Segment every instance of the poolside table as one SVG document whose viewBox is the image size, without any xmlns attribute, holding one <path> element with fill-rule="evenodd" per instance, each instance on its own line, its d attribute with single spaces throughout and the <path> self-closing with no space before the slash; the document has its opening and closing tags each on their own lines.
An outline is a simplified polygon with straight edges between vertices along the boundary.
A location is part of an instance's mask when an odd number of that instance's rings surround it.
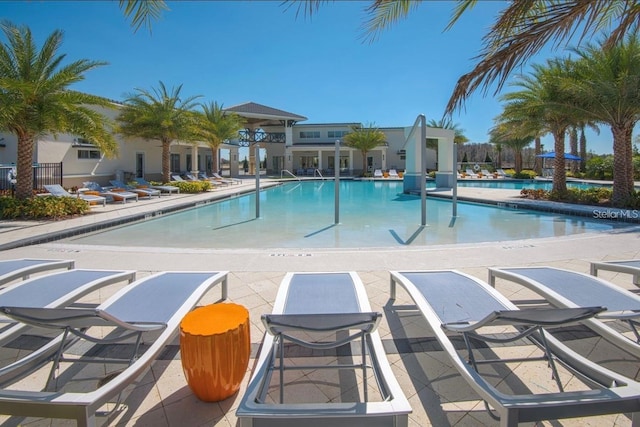
<svg viewBox="0 0 640 427">
<path fill-rule="evenodd" d="M 247 309 L 241 305 L 230 303 L 219 303 L 198 308 L 187 314 L 183 319 L 180 326 L 180 346 L 183 371 L 190 389 L 200 400 L 211 402 L 223 400 L 237 392 L 246 373 L 250 355 L 250 333 L 249 314 Z"/>
</svg>

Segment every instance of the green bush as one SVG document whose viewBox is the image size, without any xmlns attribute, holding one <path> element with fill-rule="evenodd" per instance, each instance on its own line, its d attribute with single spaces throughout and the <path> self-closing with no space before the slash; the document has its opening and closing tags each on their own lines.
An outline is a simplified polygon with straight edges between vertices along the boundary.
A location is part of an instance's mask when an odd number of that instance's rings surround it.
<svg viewBox="0 0 640 427">
<path fill-rule="evenodd" d="M 175 182 L 173 181 L 166 185 L 175 186 L 179 188 L 181 193 L 187 193 L 191 194 L 205 192 L 211 189 L 211 183 L 207 181 L 177 181 Z"/>
<path fill-rule="evenodd" d="M 520 179 L 533 179 L 535 178 L 537 174 L 532 170 L 523 170 L 519 173 L 505 171 L 507 174 L 511 173 L 513 178 Z"/>
<path fill-rule="evenodd" d="M 7 219 L 24 219 L 28 220 L 41 219 L 58 219 L 75 215 L 85 215 L 90 209 L 89 204 L 84 200 L 72 197 L 62 197 L 44 196 L 42 197 L 34 197 L 24 200 L 19 200 L 12 197 L 0 197 L 0 218 Z"/>
</svg>

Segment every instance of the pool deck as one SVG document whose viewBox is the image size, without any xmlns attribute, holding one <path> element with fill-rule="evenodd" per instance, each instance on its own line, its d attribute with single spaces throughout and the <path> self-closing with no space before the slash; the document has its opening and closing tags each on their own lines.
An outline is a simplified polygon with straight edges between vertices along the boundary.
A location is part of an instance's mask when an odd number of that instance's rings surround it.
<svg viewBox="0 0 640 427">
<path fill-rule="evenodd" d="M 385 313 L 379 330 L 393 370 L 413 409 L 409 419 L 409 426 L 455 426 L 498 425 L 483 409 L 483 404 L 461 378 L 437 345 L 422 318 L 414 313 L 389 310 L 389 270 L 456 269 L 487 281 L 487 267 L 546 265 L 589 273 L 589 261 L 640 258 L 640 236 L 638 228 L 601 233 L 590 233 L 561 237 L 498 242 L 421 247 L 362 249 L 282 249 L 260 250 L 249 248 L 232 250 L 182 249 L 167 247 L 141 248 L 121 248 L 69 245 L 54 241 L 27 246 L 21 245 L 36 238 L 84 227 L 95 227 L 104 222 L 121 221 L 132 216 L 147 215 L 170 210 L 179 205 L 191 206 L 212 199 L 251 190 L 253 183 L 249 181 L 201 195 L 172 195 L 150 200 L 92 208 L 92 215 L 61 221 L 27 222 L 0 221 L 0 259 L 29 257 L 42 258 L 74 259 L 78 268 L 111 268 L 136 270 L 139 278 L 161 270 L 229 270 L 229 300 L 249 308 L 251 321 L 252 360 L 239 393 L 221 402 L 207 403 L 199 401 L 190 391 L 183 376 L 179 351 L 174 356 L 157 360 L 124 401 L 128 408 L 110 419 L 98 418 L 98 425 L 139 426 L 237 426 L 235 414 L 264 332 L 260 316 L 271 311 L 279 284 L 285 273 L 291 271 L 357 271 L 366 287 L 373 309 Z M 639 362 L 591 333 L 571 340 L 571 345 L 593 360 L 640 381 Z M 502 190 L 475 188 L 459 188 L 457 196 L 462 200 L 491 200 L 502 203 L 520 203 L 519 190 Z M 615 414 L 597 417 L 544 422 L 536 425 L 571 426 L 631 426 L 630 414 Z M 520 365 L 513 369 L 543 389 L 554 387 L 549 373 Z M 75 425 L 61 420 L 0 417 L 3 426 Z M 496 288 L 516 303 L 535 299 L 534 295 L 520 287 L 499 280 Z M 634 289 L 630 275 L 602 271 L 601 277 L 627 289 Z M 116 291 L 113 286 L 88 296 L 85 302 L 98 303 Z M 531 354 L 533 346 L 515 344 L 507 348 L 514 354 Z M 410 304 L 407 295 L 400 291 L 396 304 Z M 202 301 L 211 304 L 219 295 L 215 290 Z M 328 397 L 337 391 L 329 383 L 322 390 Z"/>
</svg>

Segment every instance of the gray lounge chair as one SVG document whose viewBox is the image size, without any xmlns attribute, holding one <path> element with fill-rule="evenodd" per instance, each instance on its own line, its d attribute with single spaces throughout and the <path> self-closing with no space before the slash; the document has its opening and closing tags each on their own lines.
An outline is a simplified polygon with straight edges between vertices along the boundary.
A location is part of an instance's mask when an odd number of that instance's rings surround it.
<svg viewBox="0 0 640 427">
<path fill-rule="evenodd" d="M 241 426 L 325 426 L 329 425 L 350 426 L 406 426 L 411 409 L 395 378 L 386 358 L 379 335 L 376 330 L 381 314 L 371 312 L 364 287 L 356 273 L 351 272 L 335 273 L 287 273 L 282 281 L 274 306 L 272 314 L 262 316 L 267 331 L 250 381 L 236 413 Z M 334 401 L 291 403 L 285 402 L 284 371 L 293 369 L 310 370 L 328 369 L 361 370 L 363 382 L 363 401 L 338 402 Z M 285 340 L 303 347 L 314 349 L 329 349 L 359 341 L 361 361 L 346 365 L 284 365 Z M 267 398 L 272 375 L 277 370 L 280 374 L 280 397 L 274 401 Z M 376 379 L 381 399 L 367 399 L 368 388 L 375 385 L 367 385 L 368 367 Z M 312 339 L 319 334 L 322 342 Z"/>
<path fill-rule="evenodd" d="M 58 197 L 76 197 L 86 201 L 90 205 L 92 203 L 101 204 L 106 207 L 106 198 L 101 196 L 90 195 L 79 193 L 75 196 L 69 193 L 61 186 L 57 184 L 53 184 L 51 185 L 44 185 L 45 190 L 53 196 Z"/>
<path fill-rule="evenodd" d="M 118 400 L 113 410 L 119 409 L 120 393 L 147 369 L 165 347 L 176 337 L 181 320 L 214 285 L 221 284 L 223 300 L 227 295 L 227 272 L 174 272 L 158 273 L 139 280 L 125 287 L 94 309 L 71 308 L 61 309 L 40 309 L 20 307 L 0 307 L 0 312 L 17 320 L 34 326 L 58 329 L 66 335 L 72 334 L 79 337 L 80 349 L 75 345 L 61 346 L 54 359 L 48 381 L 43 391 L 22 390 L 17 388 L 5 388 L 0 391 L 0 413 L 12 415 L 75 419 L 78 426 L 95 426 L 96 412 L 117 395 Z M 74 365 L 90 361 L 91 355 L 104 348 L 114 354 L 112 358 L 106 359 L 102 356 L 93 362 L 109 364 L 123 363 L 127 366 L 123 370 L 105 374 L 109 381 L 97 381 L 97 387 L 93 391 L 79 392 L 60 390 L 52 390 L 56 384 L 55 371 L 60 361 L 73 361 Z M 118 353 L 116 348 L 109 349 L 110 344 L 116 346 L 118 342 L 132 343 L 128 338 L 133 338 L 132 353 L 126 355 Z M 84 349 L 82 358 L 65 358 L 63 351 L 79 351 Z M 101 338 L 100 331 L 104 327 L 115 328 L 106 336 Z M 94 326 L 99 330 L 91 336 Z M 146 349 L 140 347 L 143 338 Z"/>
<path fill-rule="evenodd" d="M 39 276 L 8 286 L 0 291 L 0 306 L 9 305 L 18 305 L 36 308 L 55 308 L 64 307 L 77 301 L 82 297 L 102 287 L 121 282 L 132 282 L 135 278 L 135 271 L 130 271 L 74 269 L 66 271 Z M 4 346 L 27 330 L 29 326 L 21 323 L 11 322 L 5 316 L 0 316 L 3 326 L 0 330 L 0 346 Z M 23 361 L 18 363 L 5 366 L 0 369 L 0 385 L 19 375 L 30 366 Z M 48 347 L 48 353 L 43 350 L 44 354 L 51 354 L 52 347 Z M 33 360 L 41 360 L 40 356 Z"/>
<path fill-rule="evenodd" d="M 396 284 L 401 285 L 415 302 L 417 309 L 426 320 L 441 346 L 463 378 L 498 415 L 501 427 L 515 426 L 520 422 L 579 417 L 612 413 L 633 413 L 637 423 L 640 410 L 640 384 L 634 381 L 602 367 L 581 356 L 561 343 L 542 328 L 548 326 L 558 326 L 588 318 L 604 308 L 598 307 L 571 309 L 532 309 L 520 310 L 505 297 L 487 284 L 466 274 L 452 270 L 391 272 L 391 300 L 396 298 Z M 479 359 L 478 354 L 473 348 L 471 338 L 487 342 L 499 342 L 500 337 L 492 327 L 489 336 L 483 334 L 482 327 L 496 325 L 514 327 L 518 337 L 527 337 L 542 350 L 543 356 L 536 359 L 548 362 L 560 391 L 538 394 L 509 394 L 495 388 L 477 369 L 477 365 L 485 363 L 505 363 L 504 367 L 508 369 L 507 360 Z M 576 391 L 564 391 L 555 371 L 557 362 L 567 367 L 585 384 L 586 390 Z M 465 339 L 468 354 L 461 354 L 447 334 L 462 334 Z M 510 342 L 516 339 L 510 332 L 503 342 Z M 529 359 L 510 359 L 521 363 Z"/>
<path fill-rule="evenodd" d="M 84 187 L 91 191 L 98 191 L 99 195 L 115 202 L 119 202 L 126 203 L 129 199 L 133 200 L 138 201 L 138 194 L 133 192 L 125 191 L 113 191 L 110 189 L 104 189 L 101 185 L 97 183 L 92 181 L 82 182 Z"/>
<path fill-rule="evenodd" d="M 175 192 L 180 194 L 180 190 L 179 187 L 167 185 L 153 185 L 144 179 L 142 178 L 134 178 L 135 181 L 140 185 L 150 188 L 159 190 L 164 193 L 168 193 L 171 194 Z"/>
<path fill-rule="evenodd" d="M 71 260 L 31 259 L 23 258 L 22 259 L 0 260 L 0 287 L 1 287 L 14 280 L 19 278 L 28 279 L 31 274 L 63 268 L 68 269 L 74 269 L 75 262 Z"/>
<path fill-rule="evenodd" d="M 599 278 L 585 274 L 567 270 L 549 267 L 519 267 L 515 268 L 489 268 L 489 283 L 494 287 L 496 278 L 504 279 L 517 283 L 534 291 L 543 297 L 550 303 L 557 307 L 583 307 L 593 305 L 602 305 L 608 309 L 594 318 L 585 320 L 584 324 L 610 342 L 635 356 L 640 358 L 640 334 L 637 329 L 640 312 L 640 297 L 620 287 Z M 616 329 L 607 324 L 604 320 L 618 320 L 625 323 L 635 335 L 636 341 L 631 340 Z"/>
<path fill-rule="evenodd" d="M 161 191 L 156 189 L 150 188 L 139 188 L 128 185 L 121 181 L 117 180 L 110 180 L 110 184 L 116 188 L 120 188 L 138 194 L 138 198 L 144 197 L 148 197 L 150 200 L 152 196 L 156 196 L 161 197 Z"/>
<path fill-rule="evenodd" d="M 629 274 L 633 275 L 633 283 L 638 286 L 640 286 L 640 260 L 622 260 L 618 261 L 596 262 L 591 262 L 591 268 L 590 273 L 596 277 L 599 270 L 605 270 Z"/>
</svg>

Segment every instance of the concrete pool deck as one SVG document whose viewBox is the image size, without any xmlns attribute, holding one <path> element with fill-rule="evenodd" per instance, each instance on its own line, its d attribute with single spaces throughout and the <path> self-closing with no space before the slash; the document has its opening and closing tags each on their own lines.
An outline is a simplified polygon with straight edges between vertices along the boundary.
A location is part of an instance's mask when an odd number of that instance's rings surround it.
<svg viewBox="0 0 640 427">
<path fill-rule="evenodd" d="M 125 401 L 127 408 L 108 421 L 108 425 L 167 426 L 236 426 L 235 413 L 264 332 L 259 316 L 270 312 L 280 282 L 287 271 L 357 271 L 365 284 L 373 309 L 385 313 L 379 330 L 392 368 L 413 409 L 409 419 L 409 426 L 444 425 L 460 426 L 497 425 L 483 409 L 483 405 L 460 377 L 437 345 L 422 318 L 414 313 L 389 309 L 389 270 L 422 269 L 456 269 L 487 281 L 487 267 L 502 266 L 547 265 L 589 273 L 589 261 L 640 258 L 640 235 L 637 227 L 605 233 L 590 233 L 561 237 L 485 243 L 385 249 L 298 250 L 294 249 L 260 250 L 253 249 L 227 250 L 104 247 L 69 245 L 53 241 L 29 246 L 14 247 L 13 243 L 82 226 L 92 226 L 103 221 L 117 221 L 128 216 L 170 209 L 175 205 L 198 203 L 208 199 L 250 189 L 252 182 L 201 195 L 173 195 L 147 201 L 109 205 L 105 208 L 93 208 L 93 215 L 63 221 L 47 222 L 0 222 L 0 247 L 7 248 L 0 253 L 0 259 L 28 257 L 74 259 L 78 268 L 111 268 L 136 270 L 139 278 L 161 270 L 229 270 L 229 300 L 249 308 L 251 320 L 252 359 L 240 393 L 216 404 L 201 402 L 190 391 L 183 376 L 179 352 L 168 352 L 174 356 L 159 359 L 138 382 Z M 569 343 L 593 360 L 636 380 L 640 379 L 637 361 L 593 334 L 584 333 L 578 338 L 572 338 Z M 545 422 L 537 425 L 571 426 L 586 425 L 631 426 L 629 413 L 606 416 Z M 504 190 L 459 188 L 459 197 L 496 200 L 507 203 L 518 201 L 519 190 Z M 536 371 L 534 367 L 516 366 L 517 371 L 543 389 L 554 387 L 549 372 Z M 498 282 L 498 289 L 515 302 L 521 303 L 536 298 L 530 292 L 506 282 Z M 66 421 L 0 417 L 4 425 L 74 425 Z M 601 272 L 602 277 L 628 289 L 635 289 L 629 275 Z M 87 302 L 101 302 L 116 290 L 111 287 L 91 295 Z M 507 350 L 520 355 L 534 352 L 533 346 L 515 344 Z M 410 304 L 407 295 L 400 291 L 396 304 Z M 219 295 L 215 289 L 202 303 L 212 303 Z M 329 397 L 336 391 L 327 384 L 323 392 Z M 107 425 L 106 418 L 98 418 L 98 425 Z"/>
</svg>

